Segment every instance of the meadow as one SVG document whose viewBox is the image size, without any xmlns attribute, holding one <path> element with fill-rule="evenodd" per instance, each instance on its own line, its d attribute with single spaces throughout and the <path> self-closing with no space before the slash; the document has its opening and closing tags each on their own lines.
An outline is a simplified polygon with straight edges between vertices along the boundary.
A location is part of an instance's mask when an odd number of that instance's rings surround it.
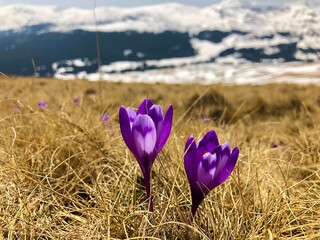
<svg viewBox="0 0 320 240">
<path fill-rule="evenodd" d="M 263 85 L 177 85 L 98 82 L 91 82 L 82 80 L 66 81 L 51 79 L 6 77 L 0 76 L 0 239 L 240 239 L 320 239 L 320 86 L 314 85 L 273 84 Z M 173 128 L 167 143 L 153 165 L 151 182 L 154 205 L 154 213 L 149 212 L 142 175 L 137 162 L 126 146 L 120 134 L 118 112 L 121 105 L 137 108 L 143 99 L 148 98 L 165 109 L 172 103 L 174 110 Z M 227 181 L 210 192 L 199 207 L 193 223 L 189 224 L 188 219 L 191 203 L 190 191 L 183 164 L 184 148 L 187 139 L 192 133 L 197 140 L 212 128 L 216 131 L 222 143 L 228 141 L 232 147 L 238 146 L 240 150 L 239 160 L 231 176 Z M 38 101 L 47 101 L 47 108 L 41 109 L 38 105 Z M 104 113 L 110 116 L 108 121 L 102 122 L 101 117 Z M 76 104 L 74 98 L 80 98 Z"/>
</svg>

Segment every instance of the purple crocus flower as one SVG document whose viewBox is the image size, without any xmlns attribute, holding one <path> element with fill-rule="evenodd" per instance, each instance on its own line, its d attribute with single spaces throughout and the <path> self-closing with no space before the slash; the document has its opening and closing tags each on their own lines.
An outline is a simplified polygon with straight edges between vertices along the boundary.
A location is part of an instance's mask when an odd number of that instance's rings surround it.
<svg viewBox="0 0 320 240">
<path fill-rule="evenodd" d="M 164 117 L 162 107 L 158 105 L 154 105 L 150 99 L 145 99 L 141 104 L 136 112 L 131 108 L 120 107 L 119 114 L 120 127 L 122 136 L 127 146 L 137 160 L 142 171 L 148 199 L 149 199 L 149 211 L 153 212 L 153 205 L 150 192 L 150 176 L 151 170 L 154 160 L 165 144 L 170 134 L 172 125 L 173 113 L 173 107 L 170 105 Z"/>
<path fill-rule="evenodd" d="M 104 113 L 101 117 L 101 120 L 103 124 L 107 123 L 110 118 L 110 116 L 109 115 Z"/>
<path fill-rule="evenodd" d="M 74 101 L 75 104 L 79 104 L 80 103 L 80 99 L 78 97 L 74 97 L 73 101 Z"/>
<path fill-rule="evenodd" d="M 191 216 L 190 220 L 192 221 L 198 207 L 207 194 L 214 188 L 221 184 L 229 177 L 235 166 L 239 155 L 239 149 L 236 147 L 231 151 L 229 143 L 219 144 L 217 134 L 213 130 L 206 133 L 204 137 L 197 143 L 192 135 L 188 139 L 185 146 L 184 164 L 187 177 L 190 184 L 192 201 Z"/>
<path fill-rule="evenodd" d="M 211 119 L 206 115 L 202 117 L 203 122 L 207 122 Z"/>
<path fill-rule="evenodd" d="M 47 108 L 47 103 L 44 101 L 40 101 L 39 100 L 38 105 L 40 109 L 44 109 Z"/>
</svg>

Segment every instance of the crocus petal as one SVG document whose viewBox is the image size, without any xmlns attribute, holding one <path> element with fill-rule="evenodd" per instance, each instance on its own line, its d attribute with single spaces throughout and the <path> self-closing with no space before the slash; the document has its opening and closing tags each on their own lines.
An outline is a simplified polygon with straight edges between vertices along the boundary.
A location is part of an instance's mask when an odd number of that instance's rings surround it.
<svg viewBox="0 0 320 240">
<path fill-rule="evenodd" d="M 154 123 L 151 118 L 147 115 L 138 115 L 132 127 L 132 134 L 136 144 L 137 153 L 140 159 L 145 159 L 151 161 L 155 160 L 154 159 L 150 159 L 154 152 L 155 148 L 157 135 Z"/>
<path fill-rule="evenodd" d="M 212 154 L 208 152 L 209 153 L 204 154 L 203 157 L 202 161 L 200 161 L 197 173 L 198 177 L 198 182 L 199 186 L 203 192 L 205 192 L 210 190 L 212 189 L 209 189 L 210 184 L 213 180 L 217 170 L 216 163 L 217 165 L 217 154 Z"/>
<path fill-rule="evenodd" d="M 220 159 L 218 161 L 217 170 L 217 174 L 218 174 L 224 169 L 227 162 L 229 160 L 231 148 L 230 149 L 230 145 L 227 141 L 226 143 L 220 145 L 217 149 L 220 153 L 219 155 Z"/>
<path fill-rule="evenodd" d="M 148 114 L 149 110 L 153 104 L 151 100 L 149 99 L 145 99 L 140 105 L 137 111 L 137 115 L 138 115 L 142 114 L 140 115 Z"/>
<path fill-rule="evenodd" d="M 217 186 L 223 183 L 231 174 L 235 166 L 239 156 L 239 149 L 236 147 L 235 147 L 232 152 L 227 161 L 224 167 L 218 174 L 216 177 L 216 182 Z"/>
<path fill-rule="evenodd" d="M 194 136 L 192 135 L 190 135 L 186 142 L 184 152 L 186 152 L 190 146 L 191 144 L 191 143 L 195 142 Z M 196 148 L 196 145 L 193 146 Z"/>
<path fill-rule="evenodd" d="M 38 104 L 39 108 L 44 109 L 47 107 L 47 103 L 45 101 L 42 101 L 38 102 Z"/>
<path fill-rule="evenodd" d="M 162 125 L 159 138 L 159 143 L 157 147 L 157 152 L 160 152 L 163 147 L 165 144 L 170 134 L 172 126 L 173 114 L 173 109 L 172 105 L 170 105 L 165 115 Z"/>
<path fill-rule="evenodd" d="M 198 178 L 197 171 L 199 163 L 198 164 L 199 159 L 197 157 L 197 153 L 196 144 L 192 135 L 188 139 L 186 146 L 186 151 L 184 157 L 184 165 L 186 174 L 192 190 L 198 188 L 197 182 Z"/>
<path fill-rule="evenodd" d="M 215 165 L 218 160 L 219 156 L 216 155 L 218 154 L 212 154 L 208 152 L 208 153 L 204 154 L 203 158 L 200 160 L 197 167 L 193 168 L 192 172 L 196 173 L 196 181 L 193 183 L 190 182 L 192 200 L 191 215 L 190 222 L 193 218 L 199 206 L 205 197 L 210 191 L 211 190 L 210 185 L 212 182 L 215 174 L 216 168 L 214 168 L 210 169 L 210 166 Z M 196 155 L 199 156 L 199 154 Z"/>
<path fill-rule="evenodd" d="M 132 130 L 132 126 L 136 118 L 136 113 L 132 108 L 128 107 L 126 110 L 130 121 L 130 126 Z"/>
<path fill-rule="evenodd" d="M 200 151 L 210 152 L 212 153 L 213 151 L 219 144 L 218 138 L 216 132 L 214 130 L 210 130 L 212 131 L 207 132 L 204 137 L 200 140 L 198 144 L 198 148 L 202 150 Z"/>
<path fill-rule="evenodd" d="M 121 133 L 124 140 L 124 141 L 129 149 L 134 155 L 136 158 L 137 154 L 137 151 L 131 128 L 130 117 L 128 111 L 122 105 L 119 110 L 119 120 Z"/>
<path fill-rule="evenodd" d="M 79 104 L 80 100 L 78 97 L 75 97 L 73 100 L 75 104 Z"/>
<path fill-rule="evenodd" d="M 150 116 L 154 123 L 157 131 L 157 136 L 159 136 L 161 130 L 163 119 L 163 112 L 161 106 L 157 105 L 152 105 L 148 113 L 149 117 Z"/>
</svg>

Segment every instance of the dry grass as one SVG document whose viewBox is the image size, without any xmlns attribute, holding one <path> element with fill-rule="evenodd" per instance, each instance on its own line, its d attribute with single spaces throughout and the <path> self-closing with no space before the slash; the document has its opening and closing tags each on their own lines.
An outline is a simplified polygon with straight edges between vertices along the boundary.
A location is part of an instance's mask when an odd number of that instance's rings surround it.
<svg viewBox="0 0 320 240">
<path fill-rule="evenodd" d="M 299 239 L 320 239 L 320 159 L 319 130 L 320 108 L 316 101 L 320 92 L 320 86 L 273 85 L 261 86 L 232 86 L 214 85 L 210 86 L 182 85 L 99 83 L 83 81 L 60 81 L 51 79 L 11 78 L 0 78 L 0 239 Z M 118 123 L 118 110 L 120 105 L 136 107 L 147 96 L 165 108 L 172 102 L 174 109 L 174 126 L 168 142 L 154 164 L 152 176 L 152 192 L 156 211 L 152 214 L 147 211 L 147 203 L 139 166 L 121 138 Z M 191 133 L 198 138 L 210 129 L 216 130 L 221 142 L 227 141 L 240 147 L 240 158 L 232 177 L 209 194 L 198 210 L 194 223 L 189 226 L 187 219 L 190 206 L 190 192 L 183 165 L 183 150 L 186 139 Z M 110 121 L 104 126 L 100 121 L 100 115 L 105 112 L 111 115 Z M 48 108 L 42 111 L 36 106 L 39 100 L 48 101 Z M 73 96 L 82 98 L 79 105 L 73 104 Z M 201 119 L 206 115 L 212 119 L 205 122 Z"/>
</svg>

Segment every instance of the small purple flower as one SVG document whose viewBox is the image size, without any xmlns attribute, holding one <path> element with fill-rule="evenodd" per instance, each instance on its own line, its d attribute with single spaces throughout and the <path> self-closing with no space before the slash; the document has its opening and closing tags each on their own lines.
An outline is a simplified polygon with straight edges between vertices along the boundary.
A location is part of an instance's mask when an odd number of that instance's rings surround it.
<svg viewBox="0 0 320 240">
<path fill-rule="evenodd" d="M 107 123 L 110 118 L 110 116 L 108 114 L 104 113 L 101 117 L 101 122 L 105 124 L 106 123 Z"/>
<path fill-rule="evenodd" d="M 279 145 L 273 142 L 271 144 L 271 148 L 277 148 L 278 146 Z"/>
<path fill-rule="evenodd" d="M 275 148 L 282 147 L 287 145 L 287 143 L 281 140 L 279 143 L 272 142 L 271 144 L 271 148 Z"/>
<path fill-rule="evenodd" d="M 75 104 L 79 104 L 80 100 L 78 97 L 75 97 L 73 100 L 73 101 Z"/>
<path fill-rule="evenodd" d="M 170 134 L 172 125 L 173 113 L 173 107 L 170 105 L 164 117 L 162 107 L 158 105 L 154 105 L 150 99 L 145 99 L 141 104 L 136 112 L 131 108 L 120 107 L 119 114 L 120 127 L 122 136 L 127 146 L 137 160 L 142 171 L 148 199 L 149 199 L 149 211 L 153 212 L 153 205 L 150 190 L 150 175 L 152 166 L 157 155 L 161 150 L 165 144 Z"/>
<path fill-rule="evenodd" d="M 202 117 L 203 122 L 207 122 L 211 119 L 206 115 Z"/>
<path fill-rule="evenodd" d="M 217 134 L 213 130 L 206 133 L 204 137 L 197 143 L 192 135 L 188 139 L 185 146 L 184 164 L 187 177 L 190 184 L 192 201 L 191 216 L 190 220 L 192 221 L 197 209 L 204 198 L 211 190 L 224 182 L 229 177 L 235 166 L 239 155 L 239 150 L 236 146 L 231 152 L 230 144 L 227 142 L 223 144 L 219 144 Z"/>
<path fill-rule="evenodd" d="M 47 108 L 48 105 L 47 104 L 45 101 L 40 101 L 39 100 L 38 105 L 40 109 L 44 109 Z"/>
</svg>

